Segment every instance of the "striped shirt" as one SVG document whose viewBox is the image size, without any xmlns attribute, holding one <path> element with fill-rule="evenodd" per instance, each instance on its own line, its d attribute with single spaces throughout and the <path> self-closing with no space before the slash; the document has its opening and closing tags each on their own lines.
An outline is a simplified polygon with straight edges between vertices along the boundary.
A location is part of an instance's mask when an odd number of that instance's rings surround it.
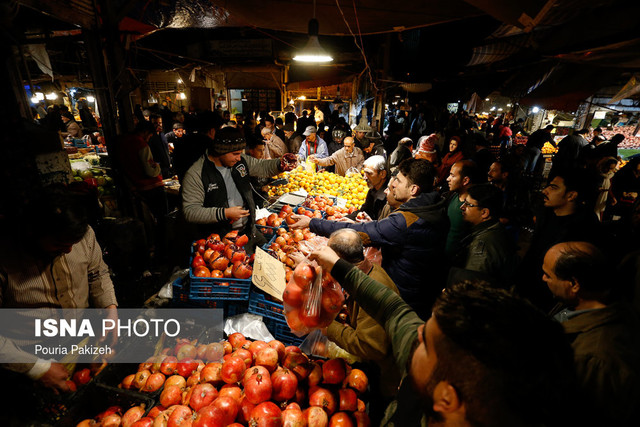
<svg viewBox="0 0 640 427">
<path fill-rule="evenodd" d="M 102 258 L 101 248 L 96 240 L 94 231 L 89 227 L 84 237 L 73 246 L 70 253 L 61 255 L 46 264 L 28 255 L 15 262 L 6 259 L 0 260 L 0 307 L 9 308 L 29 308 L 44 307 L 67 308 L 104 308 L 117 302 L 113 285 L 109 275 L 109 270 Z"/>
</svg>

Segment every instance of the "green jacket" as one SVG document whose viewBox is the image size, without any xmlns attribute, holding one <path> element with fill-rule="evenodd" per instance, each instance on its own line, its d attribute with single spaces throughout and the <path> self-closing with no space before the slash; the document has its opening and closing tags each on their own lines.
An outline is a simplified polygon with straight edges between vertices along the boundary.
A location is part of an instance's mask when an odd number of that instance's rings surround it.
<svg viewBox="0 0 640 427">
<path fill-rule="evenodd" d="M 402 379 L 396 399 L 389 405 L 381 425 L 403 427 L 421 425 L 426 425 L 422 403 L 418 394 L 413 388 L 407 374 L 407 366 L 414 343 L 418 338 L 417 330 L 419 326 L 425 323 L 397 294 L 380 283 L 372 279 L 354 266 L 343 260 L 339 260 L 333 268 L 331 274 L 353 297 L 368 314 L 384 326 L 387 335 L 391 340 L 392 352 L 397 368 L 402 374 Z"/>
<path fill-rule="evenodd" d="M 584 406 L 593 409 L 593 419 L 598 419 L 601 425 L 617 425 L 621 426 L 640 425 L 640 412 L 639 408 L 640 396 L 640 322 L 637 315 L 627 303 L 615 303 L 603 308 L 590 311 L 577 315 L 562 323 L 574 351 L 577 377 L 588 399 Z"/>
<path fill-rule="evenodd" d="M 466 257 L 464 264 L 464 268 L 468 270 L 484 273 L 493 278 L 499 283 L 503 283 L 510 278 L 518 264 L 519 259 L 517 254 L 515 244 L 502 224 L 497 221 L 486 221 L 476 225 L 471 229 L 471 233 L 461 241 L 463 245 L 462 255 Z"/>
</svg>

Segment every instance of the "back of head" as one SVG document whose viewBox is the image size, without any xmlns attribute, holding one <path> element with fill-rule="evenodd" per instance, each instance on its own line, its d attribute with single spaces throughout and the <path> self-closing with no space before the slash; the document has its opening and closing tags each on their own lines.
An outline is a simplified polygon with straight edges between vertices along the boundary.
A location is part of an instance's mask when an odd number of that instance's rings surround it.
<svg viewBox="0 0 640 427">
<path fill-rule="evenodd" d="M 156 129 L 155 125 L 150 121 L 144 120 L 137 124 L 134 130 L 134 132 L 140 134 L 151 133 L 151 134 L 155 133 Z"/>
<path fill-rule="evenodd" d="M 612 269 L 609 261 L 602 251 L 592 244 L 585 242 L 567 242 L 556 245 L 559 254 L 554 267 L 554 272 L 559 279 L 564 280 L 574 280 L 578 282 L 580 286 L 579 296 L 584 299 L 601 301 L 606 300 L 613 283 L 609 276 Z"/>
<path fill-rule="evenodd" d="M 432 163 L 427 160 L 422 159 L 408 158 L 401 162 L 398 167 L 398 172 L 405 176 L 411 183 L 417 185 L 420 189 L 420 193 L 432 192 L 434 185 L 434 181 L 436 174 L 436 170 Z"/>
<path fill-rule="evenodd" d="M 485 181 L 485 176 L 474 161 L 470 160 L 463 160 L 455 163 L 460 169 L 461 178 L 469 178 L 471 185 L 481 183 Z"/>
<path fill-rule="evenodd" d="M 212 129 L 219 129 L 224 123 L 224 121 L 220 115 L 215 113 L 211 111 L 204 111 L 198 116 L 198 120 L 197 127 L 199 132 L 208 133 Z"/>
<path fill-rule="evenodd" d="M 370 168 L 378 172 L 384 171 L 386 170 L 388 175 L 387 163 L 386 160 L 383 156 L 379 155 L 374 155 L 365 160 L 363 167 L 366 168 Z"/>
<path fill-rule="evenodd" d="M 329 240 L 328 246 L 332 249 L 344 260 L 352 264 L 356 264 L 364 260 L 364 249 L 361 237 L 358 234 L 355 230 L 349 229 L 341 229 L 332 233 Z"/>
<path fill-rule="evenodd" d="M 610 142 L 616 145 L 622 142 L 625 138 L 626 137 L 622 134 L 615 134 L 610 140 Z"/>
<path fill-rule="evenodd" d="M 433 373 L 434 381 L 446 381 L 453 386 L 465 407 L 466 418 L 470 425 L 501 427 L 562 424 L 561 412 L 567 412 L 567 401 L 574 392 L 575 385 L 572 349 L 565 339 L 561 325 L 549 318 L 526 301 L 518 298 L 503 290 L 492 288 L 486 284 L 463 282 L 444 290 L 433 306 L 433 315 L 442 333 L 441 337 L 434 344 L 438 362 Z"/>
<path fill-rule="evenodd" d="M 491 218 L 496 219 L 500 217 L 503 203 L 503 192 L 494 185 L 486 183 L 487 184 L 481 184 L 473 185 L 468 188 L 468 195 L 472 198 L 477 201 L 479 207 L 489 209 Z"/>
<path fill-rule="evenodd" d="M 408 147 L 413 146 L 413 141 L 412 139 L 408 137 L 405 137 L 399 140 L 398 144 L 401 145 Z"/>
<path fill-rule="evenodd" d="M 84 197 L 61 185 L 54 185 L 42 189 L 38 196 L 33 198 L 31 203 L 26 207 L 23 217 L 18 219 L 27 227 L 28 232 L 35 237 L 52 236 L 63 238 L 68 241 L 79 241 L 86 233 L 88 226 L 87 212 Z"/>
</svg>

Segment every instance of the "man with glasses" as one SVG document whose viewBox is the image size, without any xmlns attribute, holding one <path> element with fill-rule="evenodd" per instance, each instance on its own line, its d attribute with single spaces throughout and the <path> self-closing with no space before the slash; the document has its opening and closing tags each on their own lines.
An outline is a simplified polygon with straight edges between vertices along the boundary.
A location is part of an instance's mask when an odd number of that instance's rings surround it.
<svg viewBox="0 0 640 427">
<path fill-rule="evenodd" d="M 362 150 L 356 146 L 353 137 L 345 137 L 343 143 L 343 147 L 328 157 L 324 158 L 318 158 L 314 155 L 309 156 L 309 159 L 320 166 L 328 166 L 335 165 L 335 173 L 344 177 L 349 169 L 357 169 L 358 171 L 362 168 L 364 161 L 364 156 Z"/>
<path fill-rule="evenodd" d="M 469 187 L 461 207 L 463 220 L 471 225 L 470 234 L 462 240 L 462 247 L 454 259 L 454 266 L 464 269 L 464 273 L 469 277 L 483 279 L 499 287 L 504 287 L 511 276 L 518 262 L 515 244 L 499 221 L 502 204 L 502 191 L 490 184 L 482 184 Z M 455 267 L 450 274 L 450 278 L 463 273 Z"/>
</svg>

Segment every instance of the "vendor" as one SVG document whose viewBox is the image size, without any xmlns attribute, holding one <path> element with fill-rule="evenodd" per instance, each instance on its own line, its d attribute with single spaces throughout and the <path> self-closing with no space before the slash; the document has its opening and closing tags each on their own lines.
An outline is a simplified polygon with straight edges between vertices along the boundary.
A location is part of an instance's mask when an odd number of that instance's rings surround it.
<svg viewBox="0 0 640 427">
<path fill-rule="evenodd" d="M 63 112 L 61 116 L 64 123 L 66 127 L 66 132 L 62 132 L 63 136 L 68 136 L 74 138 L 82 138 L 83 134 L 80 125 L 75 121 L 74 117 L 71 113 L 67 111 L 68 112 Z"/>
<path fill-rule="evenodd" d="M 349 169 L 353 169 L 360 171 L 364 162 L 364 156 L 362 150 L 356 146 L 353 137 L 345 137 L 343 143 L 343 147 L 328 157 L 324 158 L 319 158 L 314 155 L 309 156 L 309 159 L 320 166 L 328 166 L 335 165 L 335 173 L 344 177 Z"/>
<path fill-rule="evenodd" d="M 216 233 L 222 236 L 233 230 L 237 230 L 242 234 L 246 234 L 250 240 L 250 249 L 267 241 L 255 227 L 255 206 L 249 177 L 272 177 L 283 171 L 292 170 L 295 166 L 295 156 L 287 153 L 280 159 L 260 160 L 242 153 L 247 143 L 237 129 L 230 127 L 219 129 L 206 153 L 190 167 L 186 174 L 182 185 L 183 209 L 185 219 L 189 222 L 202 225 L 200 232 L 205 234 Z"/>
<path fill-rule="evenodd" d="M 313 155 L 317 158 L 322 159 L 329 156 L 327 144 L 324 140 L 317 135 L 317 129 L 313 126 L 308 126 L 302 135 L 306 137 L 302 143 L 298 152 L 298 156 L 302 159 L 307 159 L 308 156 Z"/>
<path fill-rule="evenodd" d="M 58 186 L 44 190 L 38 197 L 33 198 L 34 202 L 13 219 L 9 218 L 0 223 L 2 229 L 0 240 L 0 308 L 108 308 L 110 318 L 117 319 L 117 303 L 113 284 L 110 278 L 109 270 L 102 257 L 102 252 L 93 230 L 89 225 L 83 198 L 64 187 Z M 69 374 L 62 364 L 40 359 L 31 353 L 26 353 L 10 340 L 0 336 L 0 358 L 18 362 L 1 365 L 6 369 L 24 374 L 48 387 L 63 391 L 70 391 L 66 381 Z"/>
</svg>

